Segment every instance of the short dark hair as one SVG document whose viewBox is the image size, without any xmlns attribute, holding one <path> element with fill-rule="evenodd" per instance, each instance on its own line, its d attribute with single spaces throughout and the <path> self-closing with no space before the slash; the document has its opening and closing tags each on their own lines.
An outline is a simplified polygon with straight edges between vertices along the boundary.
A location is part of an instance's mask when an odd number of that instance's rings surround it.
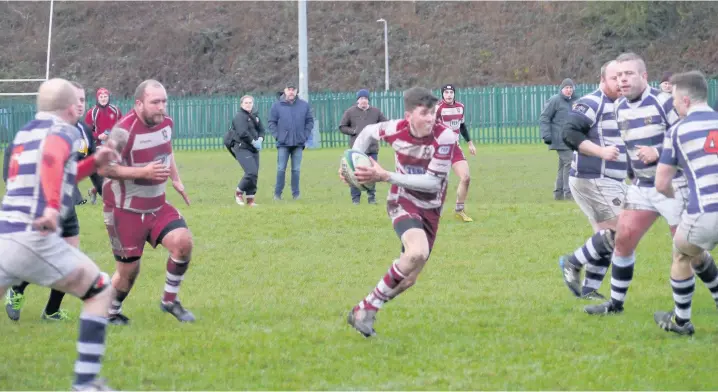
<svg viewBox="0 0 718 392">
<path fill-rule="evenodd" d="M 699 71 L 690 71 L 688 72 L 676 74 L 671 77 L 670 81 L 676 90 L 681 90 L 681 93 L 689 97 L 693 100 L 703 102 L 707 101 L 708 95 L 708 85 L 705 76 Z"/>
<path fill-rule="evenodd" d="M 418 107 L 433 108 L 439 100 L 438 98 L 433 95 L 431 91 L 425 88 L 419 87 L 414 87 L 405 91 L 403 95 L 404 103 L 404 107 L 405 111 L 412 111 Z"/>
<path fill-rule="evenodd" d="M 159 81 L 151 79 L 148 79 L 139 84 L 135 91 L 134 96 L 135 100 L 140 101 L 142 101 L 144 97 L 146 88 L 151 85 L 153 87 L 157 87 L 164 88 L 164 87 Z"/>
</svg>

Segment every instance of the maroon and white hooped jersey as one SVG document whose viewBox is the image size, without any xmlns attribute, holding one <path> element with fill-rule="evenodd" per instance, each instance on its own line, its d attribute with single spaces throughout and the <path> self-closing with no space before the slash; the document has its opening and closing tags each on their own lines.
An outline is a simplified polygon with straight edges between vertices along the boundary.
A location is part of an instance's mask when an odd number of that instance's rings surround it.
<svg viewBox="0 0 718 392">
<path fill-rule="evenodd" d="M 420 209 L 434 209 L 441 208 L 445 199 L 449 173 L 451 169 L 451 162 L 456 144 L 456 137 L 453 131 L 442 124 L 436 123 L 430 135 L 423 138 L 416 138 L 410 132 L 410 126 L 408 120 L 393 120 L 367 126 L 362 132 L 377 140 L 384 140 L 395 150 L 395 172 L 402 174 L 418 175 L 427 174 L 440 178 L 442 182 L 440 189 L 434 192 L 425 192 L 392 185 L 389 192 L 388 201 L 408 202 Z"/>
<path fill-rule="evenodd" d="M 152 127 L 145 126 L 134 109 L 125 115 L 116 126 L 129 132 L 129 138 L 127 144 L 121 153 L 122 160 L 121 164 L 130 167 L 143 167 L 155 161 L 161 161 L 169 167 L 173 158 L 173 153 L 171 141 L 173 129 L 173 120 L 166 116 L 162 122 Z M 139 213 L 151 213 L 160 209 L 166 203 L 166 181 L 154 181 L 141 179 L 129 180 L 119 180 L 105 179 L 103 186 L 103 199 L 106 206 L 127 210 Z"/>
<path fill-rule="evenodd" d="M 461 124 L 463 124 L 465 120 L 465 109 L 463 104 L 457 101 L 452 104 L 449 104 L 442 100 L 437 107 L 436 116 L 438 122 L 446 126 L 454 131 L 458 140 Z"/>
</svg>

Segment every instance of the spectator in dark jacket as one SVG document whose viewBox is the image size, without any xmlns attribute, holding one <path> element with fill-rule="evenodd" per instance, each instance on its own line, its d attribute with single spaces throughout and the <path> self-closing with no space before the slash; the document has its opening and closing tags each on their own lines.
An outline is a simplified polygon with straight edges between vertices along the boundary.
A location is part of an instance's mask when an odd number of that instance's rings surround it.
<svg viewBox="0 0 718 392">
<path fill-rule="evenodd" d="M 557 177 L 555 182 L 554 199 L 559 200 L 572 200 L 569 185 L 569 174 L 573 155 L 573 151 L 565 144 L 561 133 L 563 126 L 572 110 L 572 106 L 579 98 L 574 92 L 574 82 L 570 79 L 565 79 L 560 86 L 559 93 L 553 96 L 546 102 L 544 107 L 540 116 L 540 128 L 541 136 L 545 144 L 549 145 L 549 149 L 557 151 L 559 158 Z"/>
<path fill-rule="evenodd" d="M 274 194 L 274 200 L 281 200 L 282 194 L 285 184 L 285 175 L 288 162 L 291 155 L 291 185 L 292 195 L 295 200 L 299 199 L 300 195 L 299 183 L 302 154 L 306 144 L 310 138 L 314 125 L 314 121 L 310 105 L 305 101 L 298 98 L 296 84 L 292 82 L 286 84 L 283 97 L 272 105 L 269 116 L 268 125 L 270 131 L 276 141 L 278 150 L 277 173 Z"/>
<path fill-rule="evenodd" d="M 357 97 L 357 103 L 345 111 L 343 116 L 340 122 L 339 129 L 343 134 L 350 136 L 349 147 L 352 147 L 357 137 L 367 125 L 375 124 L 380 122 L 389 121 L 378 108 L 369 105 L 369 93 L 367 89 L 358 90 Z M 366 154 L 376 160 L 378 159 L 379 143 L 373 140 Z M 350 192 L 353 204 L 360 204 L 361 193 L 359 189 L 354 187 L 350 187 Z M 375 193 L 375 189 L 368 192 L 368 204 L 376 204 Z"/>
<path fill-rule="evenodd" d="M 259 164 L 260 160 L 259 152 L 262 147 L 265 131 L 257 112 L 253 111 L 254 101 L 253 96 L 245 95 L 240 100 L 240 104 L 241 108 L 234 118 L 232 122 L 230 130 L 232 139 L 230 148 L 232 153 L 243 169 L 245 174 L 240 181 L 235 192 L 235 201 L 240 205 L 256 206 L 255 201 L 255 197 L 257 189 Z"/>
</svg>

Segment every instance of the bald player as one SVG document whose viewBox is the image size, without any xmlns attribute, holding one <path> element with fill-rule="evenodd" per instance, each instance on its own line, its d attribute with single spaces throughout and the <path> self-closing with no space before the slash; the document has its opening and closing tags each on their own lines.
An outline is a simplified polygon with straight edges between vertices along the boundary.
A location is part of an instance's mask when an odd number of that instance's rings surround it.
<svg viewBox="0 0 718 392">
<path fill-rule="evenodd" d="M 71 294 L 83 300 L 77 348 L 78 356 L 74 369 L 75 375 L 73 390 L 106 390 L 105 381 L 97 377 L 105 349 L 105 334 L 107 322 L 107 311 L 112 295 L 109 277 L 87 256 L 62 238 L 60 223 L 72 208 L 74 187 L 77 182 L 107 164 L 115 152 L 108 148 L 101 148 L 97 153 L 78 164 L 75 152 L 81 144 L 82 137 L 75 125 L 79 118 L 76 108 L 80 100 L 72 84 L 62 79 L 50 79 L 40 86 L 37 99 L 37 113 L 35 118 L 18 131 L 14 139 L 8 171 L 7 189 L 0 211 L 0 272 L 0 291 L 24 280 Z"/>
<path fill-rule="evenodd" d="M 155 80 L 145 80 L 136 88 L 134 107 L 120 121 L 110 133 L 110 139 L 116 142 L 122 160 L 105 168 L 99 172 L 106 179 L 103 186 L 104 218 L 116 261 L 116 271 L 112 278 L 112 285 L 117 290 L 110 309 L 110 322 L 119 325 L 128 325 L 130 319 L 122 313 L 122 303 L 129 293 L 139 273 L 140 262 L 146 241 L 154 248 L 161 244 L 169 251 L 165 288 L 160 304 L 161 310 L 171 314 L 181 322 L 194 322 L 195 316 L 182 306 L 178 297 L 179 288 L 190 261 L 193 245 L 192 236 L 183 217 L 176 208 L 166 201 L 166 183 L 169 176 L 175 189 L 183 198 L 186 204 L 190 202 L 180 178 L 173 153 L 171 141 L 174 126 L 171 118 L 166 115 L 167 93 L 163 85 Z"/>
</svg>

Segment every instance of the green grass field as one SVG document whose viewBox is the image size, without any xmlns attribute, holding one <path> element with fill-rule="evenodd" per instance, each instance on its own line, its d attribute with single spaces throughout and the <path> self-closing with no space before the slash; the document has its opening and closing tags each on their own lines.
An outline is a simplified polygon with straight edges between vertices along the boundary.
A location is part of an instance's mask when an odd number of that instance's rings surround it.
<svg viewBox="0 0 718 392">
<path fill-rule="evenodd" d="M 576 204 L 551 200 L 557 157 L 540 145 L 528 146 L 480 146 L 478 157 L 469 157 L 474 178 L 467 209 L 476 221 L 467 225 L 452 218 L 456 178 L 452 176 L 447 206 L 433 253 L 416 286 L 385 306 L 377 318 L 378 336 L 367 341 L 346 324 L 346 312 L 372 289 L 401 249 L 382 204 L 351 206 L 347 187 L 336 176 L 341 150 L 306 150 L 302 170 L 302 200 L 292 202 L 285 187 L 285 201 L 272 202 L 276 152 L 263 151 L 257 209 L 236 206 L 232 194 L 242 171 L 225 151 L 177 153 L 177 159 L 193 205 L 185 207 L 169 185 L 170 200 L 182 210 L 196 238 L 193 259 L 180 294 L 183 303 L 196 314 L 199 322 L 186 326 L 158 309 L 164 282 L 166 250 L 148 248 L 139 279 L 123 308 L 133 323 L 128 327 L 109 326 L 103 373 L 113 387 L 126 390 L 512 390 L 718 390 L 715 356 L 718 339 L 718 313 L 704 285 L 697 283 L 693 314 L 697 332 L 693 338 L 678 337 L 659 330 L 652 320 L 653 311 L 672 309 L 673 303 L 668 279 L 671 244 L 667 226 L 661 220 L 639 245 L 635 276 L 623 315 L 593 318 L 582 312 L 586 302 L 570 297 L 557 266 L 557 257 L 580 246 L 592 231 Z M 0 390 L 53 390 L 69 388 L 75 357 L 76 321 L 52 325 L 39 319 L 49 290 L 30 285 L 21 320 L 16 324 L 0 314 L 0 346 L 5 355 L 0 371 Z M 82 229 L 81 246 L 108 273 L 115 271 L 99 204 L 78 207 Z M 65 305 L 76 320 L 81 301 L 67 297 Z M 388 167 L 394 162 L 387 148 L 380 153 L 380 161 Z M 388 187 L 380 184 L 378 192 L 383 200 Z M 600 291 L 608 295 L 607 281 Z"/>
</svg>

